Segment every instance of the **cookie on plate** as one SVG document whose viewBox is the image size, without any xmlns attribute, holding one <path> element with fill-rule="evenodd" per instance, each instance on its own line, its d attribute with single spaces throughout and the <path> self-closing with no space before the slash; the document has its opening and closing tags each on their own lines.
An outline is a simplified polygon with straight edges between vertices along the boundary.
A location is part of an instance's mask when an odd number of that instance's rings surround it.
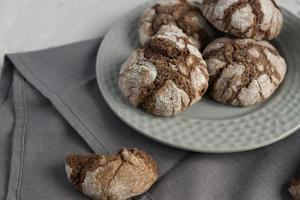
<svg viewBox="0 0 300 200">
<path fill-rule="evenodd" d="M 144 44 L 162 28 L 160 27 L 171 24 L 175 25 L 180 28 L 199 49 L 203 48 L 207 43 L 213 39 L 214 35 L 214 30 L 208 23 L 202 15 L 200 9 L 195 5 L 185 0 L 162 0 L 152 7 L 147 9 L 141 17 L 139 25 L 139 36 L 141 44 Z"/>
<path fill-rule="evenodd" d="M 219 30 L 224 32 L 229 33 L 240 38 L 250 38 L 258 40 L 264 39 L 269 40 L 276 38 L 279 34 L 282 28 L 283 24 L 283 17 L 281 12 L 278 6 L 274 0 L 207 0 L 200 0 L 204 2 L 200 6 L 204 16 Z"/>
<path fill-rule="evenodd" d="M 161 116 L 171 116 L 183 111 L 193 104 L 200 100 L 208 87 L 208 74 L 206 65 L 199 51 L 182 31 L 174 25 L 172 31 L 160 33 L 151 38 L 148 42 L 145 43 L 144 48 L 136 49 L 121 68 L 119 78 L 119 86 L 123 94 L 129 101 L 133 105 L 137 107 L 142 107 L 147 111 L 153 114 Z"/>
<path fill-rule="evenodd" d="M 249 106 L 254 105 L 263 101 L 270 97 L 282 82 L 287 72 L 287 66 L 285 60 L 269 42 L 263 41 L 257 41 L 250 39 L 239 39 L 219 38 L 209 44 L 204 51 L 203 56 L 207 64 L 210 77 L 210 94 L 212 98 L 219 102 L 230 105 L 239 106 Z"/>
</svg>

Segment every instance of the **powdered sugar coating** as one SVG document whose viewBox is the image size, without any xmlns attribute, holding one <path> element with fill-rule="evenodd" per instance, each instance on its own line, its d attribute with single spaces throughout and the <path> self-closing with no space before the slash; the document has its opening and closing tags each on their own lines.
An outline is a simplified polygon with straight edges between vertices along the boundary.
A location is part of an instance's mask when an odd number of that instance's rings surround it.
<svg viewBox="0 0 300 200">
<path fill-rule="evenodd" d="M 201 59 L 202 59 L 202 56 L 198 49 L 193 45 L 192 44 L 188 44 L 187 47 L 189 51 L 189 53 L 190 53 Z"/>
<path fill-rule="evenodd" d="M 151 8 L 149 8 L 145 10 L 143 16 L 140 20 L 139 34 L 139 38 L 142 45 L 143 44 L 148 41 L 149 37 L 149 33 L 153 32 L 152 31 L 152 25 L 151 23 L 153 19 L 155 16 L 155 10 Z"/>
<path fill-rule="evenodd" d="M 248 51 L 249 55 L 250 55 L 255 58 L 258 58 L 260 54 L 258 50 L 255 48 L 250 48 Z"/>
<path fill-rule="evenodd" d="M 284 59 L 280 56 L 278 52 L 270 43 L 248 39 L 235 39 L 221 38 L 210 43 L 204 53 L 204 58 L 207 62 L 210 79 L 211 90 L 210 94 L 215 100 L 225 104 L 240 106 L 249 106 L 254 105 L 263 101 L 270 97 L 278 87 L 285 77 L 287 70 L 287 66 Z M 214 47 L 215 45 L 219 48 Z"/>
<path fill-rule="evenodd" d="M 174 43 L 178 50 L 184 52 L 188 53 L 184 63 L 180 63 L 180 62 L 176 65 L 172 64 L 172 60 L 168 64 L 172 71 L 168 73 L 174 73 L 174 75 L 179 72 L 181 73 L 188 82 L 189 92 L 185 91 L 188 89 L 179 88 L 178 85 L 182 85 L 179 82 L 175 83 L 175 80 L 167 79 L 163 85 L 156 91 L 152 98 L 153 104 L 148 102 L 145 104 L 150 104 L 154 106 L 147 110 L 156 115 L 165 116 L 171 116 L 183 111 L 191 105 L 195 103 L 201 99 L 208 86 L 208 74 L 206 68 L 206 64 L 202 58 L 202 56 L 198 49 L 197 49 L 182 31 L 175 26 L 172 26 L 173 31 L 169 33 L 167 32 L 160 32 L 149 41 L 149 43 L 155 43 L 159 39 L 163 39 L 162 44 L 165 40 L 166 44 L 162 48 L 170 48 L 167 43 L 168 41 Z M 170 56 L 174 55 L 170 52 Z M 161 71 L 162 74 L 166 72 Z M 172 77 L 175 79 L 178 77 Z M 149 45 L 148 43 L 145 48 Z"/>
<path fill-rule="evenodd" d="M 266 39 L 270 40 L 276 38 L 279 34 L 282 28 L 283 22 L 283 17 L 281 12 L 274 0 L 256 0 L 252 1 L 248 0 L 217 0 L 213 1 L 209 0 L 204 0 L 201 4 L 201 8 L 205 17 L 218 29 L 224 32 L 233 34 L 238 37 L 245 38 L 252 38 L 258 40 Z"/>
<path fill-rule="evenodd" d="M 72 173 L 72 168 L 67 164 L 65 164 L 65 169 L 67 176 L 68 180 L 70 181 L 70 177 Z"/>
<path fill-rule="evenodd" d="M 247 32 L 247 29 L 253 24 L 255 19 L 255 14 L 254 16 L 252 8 L 250 5 L 246 5 L 245 7 L 239 9 L 232 14 L 231 24 L 234 28 L 239 30 L 242 32 L 246 33 L 246 35 L 250 37 L 251 32 Z"/>
<path fill-rule="evenodd" d="M 221 0 L 216 2 L 215 7 L 216 8 L 212 9 L 213 13 L 213 15 L 216 19 L 220 19 L 224 18 L 224 13 L 226 9 L 227 9 L 234 4 L 238 2 L 238 0 Z M 206 3 L 202 6 L 204 6 L 208 3 Z"/>
<path fill-rule="evenodd" d="M 165 25 L 161 27 L 161 28 L 158 32 L 156 36 L 153 37 L 155 37 L 163 39 L 169 40 L 175 43 L 177 47 L 179 47 L 181 49 L 185 48 L 185 43 L 182 37 L 184 38 L 188 37 L 183 33 L 183 31 L 176 26 L 172 24 L 168 24 L 170 25 Z M 178 37 L 181 37 L 179 40 Z"/>
<path fill-rule="evenodd" d="M 215 36 L 215 32 L 213 29 L 202 15 L 198 7 L 193 4 L 193 1 L 183 0 L 160 0 L 156 5 L 151 8 L 146 9 L 140 19 L 139 28 L 139 38 L 142 45 L 143 45 L 153 36 L 159 32 L 165 31 L 172 32 L 168 28 L 168 25 L 176 26 L 181 29 L 181 31 L 188 35 L 189 38 L 197 48 L 203 48 L 205 44 Z M 186 12 L 187 7 L 190 7 L 191 11 L 190 12 Z M 192 29 L 197 29 L 197 32 L 191 32 Z M 163 19 L 156 20 L 161 17 L 166 17 Z M 186 14 L 178 14 L 183 11 Z M 166 25 L 167 27 L 161 28 Z M 166 11 L 162 11 L 164 8 Z M 169 11 L 173 9 L 173 11 Z M 159 25 L 156 24 L 159 23 Z"/>
<path fill-rule="evenodd" d="M 119 86 L 123 94 L 129 101 L 133 105 L 137 107 L 140 106 L 150 113 L 161 116 L 172 116 L 187 109 L 187 108 L 201 99 L 208 86 L 208 74 L 205 61 L 203 59 L 201 54 L 184 33 L 177 26 L 169 25 L 166 28 L 173 31 L 163 31 L 154 36 L 145 44 L 144 48 L 136 50 L 124 64 L 120 71 Z"/>
<path fill-rule="evenodd" d="M 158 73 L 157 68 L 154 64 L 150 62 L 144 57 L 144 53 L 142 49 L 137 49 L 139 50 L 134 51 L 127 61 L 123 64 L 120 71 L 119 80 L 119 86 L 123 94 L 129 101 L 132 105 L 137 106 L 141 103 L 139 98 L 141 94 L 141 89 L 153 84 L 156 78 Z"/>
<path fill-rule="evenodd" d="M 204 94 L 203 90 L 205 92 L 208 86 L 208 78 L 206 74 L 201 71 L 202 66 L 196 66 L 195 68 L 190 71 L 191 87 L 194 91 L 198 91 L 198 95 L 197 93 L 194 98 L 191 99 L 190 105 L 192 105 L 200 100 Z M 201 90 L 198 89 L 201 88 Z"/>
<path fill-rule="evenodd" d="M 264 52 L 267 57 L 267 58 L 270 62 L 270 63 L 279 74 L 283 75 L 285 74 L 287 69 L 286 70 L 286 65 L 285 60 L 281 57 L 277 56 L 272 53 L 267 49 L 265 49 Z M 279 80 L 278 80 L 276 81 L 281 81 Z"/>
<path fill-rule="evenodd" d="M 103 167 L 100 167 L 95 170 L 96 171 L 88 172 L 87 172 L 84 180 L 82 184 L 82 190 L 85 195 L 90 197 L 94 199 L 97 199 L 97 197 L 101 197 L 105 195 L 103 194 L 106 189 L 106 186 L 104 185 L 98 180 L 97 175 L 103 172 Z"/>
<path fill-rule="evenodd" d="M 181 83 L 175 83 L 174 80 L 166 80 L 160 89 L 158 89 L 153 98 L 154 106 L 150 112 L 156 115 L 167 116 L 171 116 L 183 111 L 193 104 L 199 101 L 202 97 L 208 86 L 208 73 L 206 68 L 206 64 L 202 57 L 201 53 L 199 51 L 182 31 L 178 27 L 172 26 L 173 31 L 169 33 L 167 32 L 160 32 L 149 41 L 149 43 L 155 43 L 157 38 L 164 39 L 166 43 L 168 41 L 172 41 L 177 47 L 180 51 L 189 53 L 184 63 L 179 63 L 178 65 L 170 64 L 170 67 L 174 70 L 170 72 L 175 74 L 179 72 L 184 75 L 184 79 L 188 82 L 189 92 L 188 92 L 183 89 L 178 87 Z M 167 44 L 164 48 L 170 48 Z M 174 33 L 179 33 L 174 36 Z M 178 45 L 179 40 L 181 45 Z"/>
<path fill-rule="evenodd" d="M 171 116 L 176 114 L 180 112 L 184 109 L 189 105 L 190 101 L 188 94 L 183 90 L 178 88 L 174 82 L 170 80 L 167 80 L 165 84 L 156 92 L 154 96 L 155 102 L 155 106 L 153 112 L 157 115 Z"/>
</svg>

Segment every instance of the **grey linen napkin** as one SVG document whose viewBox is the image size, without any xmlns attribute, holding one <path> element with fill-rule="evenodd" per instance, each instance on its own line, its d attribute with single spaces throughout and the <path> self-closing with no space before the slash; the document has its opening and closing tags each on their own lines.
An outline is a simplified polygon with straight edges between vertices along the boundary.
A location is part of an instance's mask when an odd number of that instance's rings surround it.
<svg viewBox="0 0 300 200">
<path fill-rule="evenodd" d="M 57 199 L 86 199 L 83 195 L 76 191 L 67 180 L 64 169 L 64 161 L 67 153 L 114 153 L 122 147 L 138 147 L 150 153 L 158 162 L 160 170 L 160 178 L 150 191 L 134 199 L 151 200 L 269 200 L 290 199 L 286 185 L 291 178 L 295 176 L 300 165 L 300 133 L 296 133 L 287 139 L 270 146 L 249 152 L 230 154 L 202 154 L 183 151 L 171 148 L 152 141 L 138 134 L 124 124 L 113 114 L 104 101 L 99 91 L 95 77 L 95 63 L 97 50 L 101 40 L 91 40 L 51 49 L 20 54 L 12 54 L 6 56 L 0 84 L 0 199 L 14 200 Z"/>
</svg>

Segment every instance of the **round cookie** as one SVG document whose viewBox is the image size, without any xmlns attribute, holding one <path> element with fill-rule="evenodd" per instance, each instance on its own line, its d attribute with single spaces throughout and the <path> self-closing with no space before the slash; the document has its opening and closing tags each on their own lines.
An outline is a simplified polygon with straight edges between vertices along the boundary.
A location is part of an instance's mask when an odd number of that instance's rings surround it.
<svg viewBox="0 0 300 200">
<path fill-rule="evenodd" d="M 162 26 L 171 24 L 176 26 L 183 30 L 184 33 L 189 36 L 189 39 L 200 49 L 204 47 L 207 43 L 213 39 L 214 35 L 214 31 L 202 15 L 200 9 L 195 5 L 185 0 L 160 0 L 157 4 L 150 8 L 146 9 L 143 15 L 141 16 L 139 26 L 139 36 L 141 44 L 144 45 L 148 41 L 150 37 L 154 36 L 160 30 Z"/>
<path fill-rule="evenodd" d="M 209 44 L 204 51 L 203 56 L 207 64 L 210 77 L 210 94 L 212 98 L 219 102 L 230 105 L 239 106 L 252 106 L 265 100 L 273 94 L 283 80 L 287 71 L 287 66 L 285 60 L 281 57 L 276 49 L 269 43 L 265 41 L 257 41 L 250 39 L 239 39 L 219 38 Z"/>
<path fill-rule="evenodd" d="M 183 111 L 193 104 L 201 99 L 208 87 L 208 74 L 205 63 L 200 52 L 192 43 L 182 31 L 174 26 L 172 32 L 165 32 L 158 34 L 150 39 L 143 48 L 137 49 L 121 67 L 119 79 L 119 86 L 123 94 L 129 101 L 133 105 L 137 107 L 142 107 L 147 111 L 153 114 L 161 116 L 171 116 Z"/>
<path fill-rule="evenodd" d="M 240 38 L 250 38 L 258 40 L 266 39 L 269 40 L 276 38 L 279 34 L 282 28 L 283 24 L 283 17 L 281 12 L 275 1 L 276 0 L 207 0 L 202 0 L 201 9 L 205 17 L 219 30 L 224 32 L 229 33 Z"/>
</svg>

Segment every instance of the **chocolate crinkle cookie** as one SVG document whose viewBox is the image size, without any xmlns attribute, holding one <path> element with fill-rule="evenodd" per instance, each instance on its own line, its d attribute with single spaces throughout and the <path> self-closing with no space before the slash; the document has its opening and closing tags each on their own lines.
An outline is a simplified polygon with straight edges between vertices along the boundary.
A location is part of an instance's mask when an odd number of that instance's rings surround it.
<svg viewBox="0 0 300 200">
<path fill-rule="evenodd" d="M 144 151 L 136 149 L 122 149 L 117 155 L 69 155 L 66 160 L 65 166 L 67 175 L 70 182 L 79 190 L 89 197 L 96 200 L 125 200 L 145 192 L 147 191 L 158 178 L 158 170 L 156 162 L 147 154 Z"/>
<path fill-rule="evenodd" d="M 171 116 L 183 111 L 193 104 L 201 99 L 208 87 L 208 74 L 206 66 L 201 54 L 198 50 L 181 30 L 173 25 L 172 31 L 159 33 L 150 39 L 144 46 L 144 48 L 136 49 L 121 68 L 119 78 L 119 86 L 123 94 L 129 101 L 133 105 L 137 107 L 141 106 L 147 111 L 153 114 L 161 116 Z"/>
<path fill-rule="evenodd" d="M 175 25 L 183 31 L 196 46 L 200 49 L 204 47 L 207 43 L 213 39 L 214 35 L 214 30 L 208 23 L 202 15 L 200 9 L 196 6 L 186 0 L 161 0 L 155 5 L 151 8 L 148 8 L 140 18 L 139 32 L 140 42 L 144 44 L 161 29 L 162 26 L 171 24 Z"/>
<path fill-rule="evenodd" d="M 289 188 L 290 189 L 288 189 L 291 195 L 293 196 L 294 200 L 300 200 L 300 180 L 293 179 L 290 183 Z"/>
<path fill-rule="evenodd" d="M 210 94 L 212 98 L 219 102 L 230 105 L 239 106 L 249 106 L 254 105 L 263 101 L 270 97 L 284 79 L 287 69 L 286 61 L 281 57 L 276 49 L 269 43 L 265 41 L 257 41 L 250 39 L 239 39 L 219 38 L 208 45 L 204 52 L 203 56 L 207 64 L 210 77 Z"/>
<path fill-rule="evenodd" d="M 202 2 L 201 6 L 200 6 L 204 16 L 219 30 L 233 35 L 242 38 L 250 38 L 258 40 L 266 39 L 269 40 L 276 38 L 279 34 L 282 28 L 283 24 L 283 17 L 281 12 L 275 1 L 276 0 L 201 0 Z"/>
</svg>

